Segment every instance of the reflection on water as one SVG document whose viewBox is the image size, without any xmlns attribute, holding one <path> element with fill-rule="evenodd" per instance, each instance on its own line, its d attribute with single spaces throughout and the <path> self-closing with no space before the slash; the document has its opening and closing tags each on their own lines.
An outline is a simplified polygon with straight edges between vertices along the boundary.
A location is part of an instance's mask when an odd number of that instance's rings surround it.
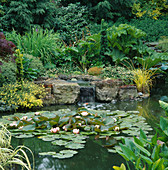
<svg viewBox="0 0 168 170">
<path fill-rule="evenodd" d="M 50 144 L 50 142 L 45 142 L 37 138 L 25 139 L 13 139 L 13 145 L 17 146 L 23 144 L 28 147 L 34 152 L 36 168 L 34 169 L 41 170 L 111 170 L 113 165 L 120 165 L 125 160 L 117 154 L 108 153 L 107 149 L 101 146 L 102 141 L 98 141 L 92 137 L 87 140 L 85 149 L 80 150 L 79 153 L 70 159 L 63 159 L 61 160 L 53 158 L 50 156 L 39 156 L 39 152 L 55 151 L 58 152 L 61 148 Z M 161 115 L 165 115 L 163 110 L 160 107 L 158 102 L 162 96 L 168 96 L 168 88 L 166 88 L 167 84 L 160 89 L 155 89 L 153 90 L 150 98 L 139 101 L 129 101 L 109 103 L 89 103 L 74 105 L 61 105 L 55 106 L 45 107 L 41 110 L 56 110 L 68 108 L 75 111 L 79 107 L 85 107 L 90 109 L 105 110 L 122 110 L 126 111 L 133 110 L 138 110 L 140 115 L 146 118 L 147 122 L 152 126 L 159 122 L 159 118 Z"/>
</svg>

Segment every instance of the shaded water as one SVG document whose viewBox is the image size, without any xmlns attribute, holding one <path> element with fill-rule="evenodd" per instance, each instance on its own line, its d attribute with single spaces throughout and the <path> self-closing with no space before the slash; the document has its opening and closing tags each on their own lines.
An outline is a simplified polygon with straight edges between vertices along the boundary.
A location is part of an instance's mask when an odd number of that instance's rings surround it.
<svg viewBox="0 0 168 170">
<path fill-rule="evenodd" d="M 35 158 L 36 170 L 94 170 L 108 170 L 113 169 L 112 166 L 117 165 L 119 166 L 124 160 L 120 155 L 116 154 L 109 153 L 105 147 L 102 147 L 102 144 L 106 143 L 106 141 L 94 139 L 94 136 L 91 136 L 87 141 L 85 149 L 79 150 L 79 153 L 72 158 L 68 159 L 61 159 L 63 160 L 53 158 L 50 156 L 39 156 L 38 152 L 57 151 L 61 148 L 50 144 L 52 142 L 45 142 L 37 138 L 23 139 L 13 139 L 13 145 L 15 146 L 24 144 L 24 145 L 29 147 L 33 151 Z M 159 122 L 159 118 L 161 115 L 165 115 L 164 111 L 160 107 L 158 101 L 164 96 L 168 96 L 168 84 L 166 84 L 160 88 L 153 89 L 152 93 L 150 98 L 139 101 L 128 101 L 112 103 L 108 103 L 104 104 L 102 103 L 93 103 L 95 102 L 83 104 L 81 103 L 77 105 L 64 105 L 45 107 L 41 110 L 58 110 L 64 108 L 68 108 L 72 110 L 76 110 L 80 106 L 92 109 L 103 110 L 111 110 L 109 111 L 118 110 L 122 110 L 126 111 L 133 110 L 138 110 L 140 115 L 146 118 L 146 121 L 153 127 Z"/>
</svg>

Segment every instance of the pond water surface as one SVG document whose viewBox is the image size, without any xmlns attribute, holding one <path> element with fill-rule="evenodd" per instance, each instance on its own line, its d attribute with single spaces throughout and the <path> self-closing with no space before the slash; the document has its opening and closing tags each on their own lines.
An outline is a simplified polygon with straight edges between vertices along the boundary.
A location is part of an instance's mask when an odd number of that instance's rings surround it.
<svg viewBox="0 0 168 170">
<path fill-rule="evenodd" d="M 105 147 L 101 146 L 107 142 L 104 140 L 96 140 L 94 136 L 87 139 L 86 145 L 84 149 L 79 150 L 78 154 L 71 158 L 67 159 L 57 159 L 50 156 L 40 156 L 38 153 L 40 152 L 55 151 L 57 152 L 60 148 L 51 144 L 51 142 L 45 142 L 37 138 L 19 139 L 13 138 L 12 143 L 15 146 L 20 145 L 24 145 L 28 147 L 33 151 L 35 159 L 35 169 L 38 170 L 110 170 L 115 165 L 120 165 L 125 160 L 121 156 L 117 154 L 109 153 Z M 40 110 L 46 110 L 50 111 L 68 108 L 72 110 L 75 110 L 80 107 L 85 107 L 90 109 L 105 110 L 111 110 L 109 111 L 118 110 L 122 110 L 126 111 L 133 110 L 139 111 L 139 115 L 140 115 L 146 118 L 146 122 L 155 128 L 155 123 L 159 123 L 159 117 L 165 115 L 164 111 L 160 107 L 158 101 L 161 99 L 167 100 L 166 95 L 168 98 L 168 84 L 164 84 L 161 88 L 156 88 L 152 90 L 151 97 L 147 99 L 144 99 L 140 101 L 125 101 L 113 103 L 93 103 L 73 105 L 64 105 L 45 107 Z"/>
</svg>

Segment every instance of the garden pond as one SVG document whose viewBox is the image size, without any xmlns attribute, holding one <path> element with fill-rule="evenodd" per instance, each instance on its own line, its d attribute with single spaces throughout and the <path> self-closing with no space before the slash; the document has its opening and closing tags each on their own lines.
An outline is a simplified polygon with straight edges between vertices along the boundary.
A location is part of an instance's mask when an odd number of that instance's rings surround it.
<svg viewBox="0 0 168 170">
<path fill-rule="evenodd" d="M 35 159 L 35 169 L 42 170 L 76 170 L 80 169 L 95 170 L 110 170 L 114 165 L 118 165 L 125 161 L 120 155 L 116 153 L 112 146 L 113 146 L 117 149 L 116 145 L 122 137 L 130 137 L 133 135 L 138 135 L 141 127 L 149 135 L 154 134 L 154 130 L 150 127 L 156 127 L 156 123 L 159 123 L 159 117 L 165 115 L 164 110 L 161 109 L 158 101 L 161 100 L 168 101 L 168 83 L 159 88 L 154 88 L 151 93 L 151 97 L 149 98 L 137 101 L 125 101 L 110 103 L 79 103 L 76 105 L 61 105 L 45 107 L 35 112 L 32 112 L 28 114 L 15 114 L 17 120 L 26 115 L 31 117 L 33 122 L 41 124 L 36 119 L 37 117 L 51 125 L 45 125 L 51 127 L 53 121 L 59 121 L 59 127 L 63 129 L 63 126 L 69 124 L 68 122 L 73 121 L 73 127 L 70 131 L 75 128 L 82 126 L 84 130 L 79 133 L 81 134 L 73 134 L 69 132 L 64 133 L 64 131 L 60 129 L 59 133 L 53 134 L 50 130 L 44 131 L 39 128 L 32 126 L 32 124 L 22 127 L 22 129 L 30 133 L 21 134 L 16 128 L 12 129 L 15 137 L 12 138 L 12 145 L 15 147 L 19 145 L 24 145 L 28 147 L 33 151 Z M 102 128 L 94 127 L 99 124 Z M 68 113 L 69 116 L 62 116 Z M 35 115 L 35 113 L 40 113 L 40 115 Z M 13 118 L 13 116 L 7 118 L 9 119 Z M 71 127 L 65 126 L 64 128 L 69 128 Z M 120 127 L 120 129 L 116 128 Z M 109 136 L 113 135 L 113 137 Z"/>
</svg>

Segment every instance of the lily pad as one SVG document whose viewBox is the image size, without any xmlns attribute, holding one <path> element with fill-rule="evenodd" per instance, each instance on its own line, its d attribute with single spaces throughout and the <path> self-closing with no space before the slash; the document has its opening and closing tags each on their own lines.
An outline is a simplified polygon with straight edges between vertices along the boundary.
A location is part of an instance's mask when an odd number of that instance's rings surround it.
<svg viewBox="0 0 168 170">
<path fill-rule="evenodd" d="M 18 136 L 15 136 L 15 138 L 30 138 L 35 136 L 32 134 L 22 134 Z"/>
<path fill-rule="evenodd" d="M 64 147 L 71 149 L 80 149 L 84 148 L 85 145 L 83 144 L 75 143 L 71 142 L 69 143 Z"/>
<path fill-rule="evenodd" d="M 56 140 L 50 143 L 54 144 L 52 145 L 64 146 L 68 144 L 70 142 L 68 142 L 64 140 Z"/>
<path fill-rule="evenodd" d="M 66 158 L 70 158 L 74 156 L 74 155 L 78 153 L 77 151 L 71 150 L 64 150 L 60 151 L 60 152 L 53 155 L 51 156 L 54 158 L 62 159 Z"/>
<path fill-rule="evenodd" d="M 55 152 L 42 152 L 38 154 L 44 156 L 49 155 L 55 155 L 57 153 Z"/>
</svg>

